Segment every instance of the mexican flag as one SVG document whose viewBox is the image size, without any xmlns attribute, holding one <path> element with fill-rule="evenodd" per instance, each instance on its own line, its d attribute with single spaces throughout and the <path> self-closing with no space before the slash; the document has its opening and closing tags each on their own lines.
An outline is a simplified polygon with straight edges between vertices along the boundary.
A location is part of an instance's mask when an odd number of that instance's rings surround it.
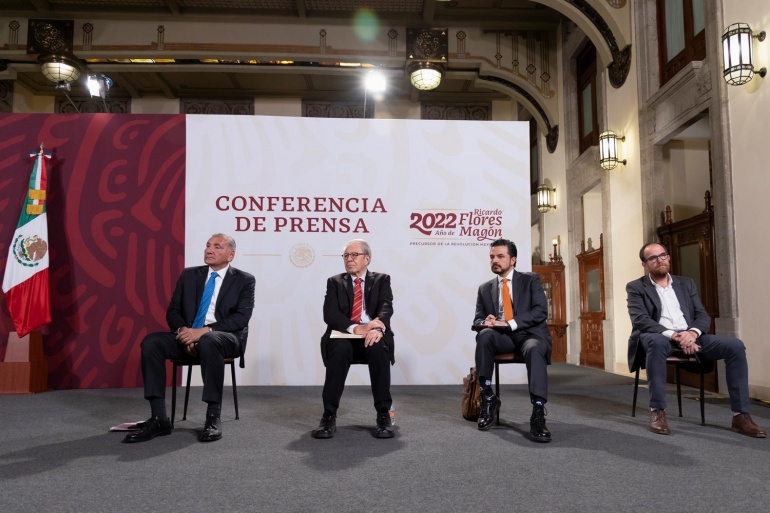
<svg viewBox="0 0 770 513">
<path fill-rule="evenodd" d="M 10 245 L 2 289 L 5 294 L 7 305 L 19 337 L 23 337 L 36 328 L 51 322 L 48 269 L 49 265 L 47 217 L 46 212 L 46 188 L 47 182 L 46 161 L 52 157 L 44 153 L 42 144 L 39 152 L 30 154 L 35 160 L 29 183 L 28 189 L 17 227 Z"/>
</svg>

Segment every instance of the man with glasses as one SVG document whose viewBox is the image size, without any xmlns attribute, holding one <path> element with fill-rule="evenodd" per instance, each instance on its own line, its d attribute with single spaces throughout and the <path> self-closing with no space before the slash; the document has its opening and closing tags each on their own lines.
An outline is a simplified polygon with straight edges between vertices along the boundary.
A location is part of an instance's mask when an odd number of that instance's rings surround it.
<svg viewBox="0 0 770 513">
<path fill-rule="evenodd" d="M 744 343 L 740 340 L 732 337 L 707 334 L 711 321 L 700 300 L 695 283 L 691 278 L 670 275 L 670 257 L 665 247 L 656 243 L 647 243 L 638 252 L 646 275 L 627 284 L 627 304 L 634 331 L 629 340 L 629 368 L 633 373 L 645 362 L 650 396 L 650 431 L 659 434 L 670 434 L 665 412 L 666 359 L 675 349 L 709 360 L 725 359 L 726 378 L 733 415 L 731 429 L 743 435 L 758 438 L 766 438 L 766 432 L 754 423 L 749 412 L 748 371 Z M 637 354 L 639 343 L 646 357 L 646 362 L 639 361 Z"/>
<path fill-rule="evenodd" d="M 311 433 L 314 438 L 325 439 L 333 437 L 336 431 L 336 415 L 350 365 L 355 362 L 364 362 L 368 364 L 376 416 L 376 428 L 374 433 L 377 438 L 392 438 L 394 434 L 390 419 L 391 398 L 390 391 L 390 365 L 394 364 L 394 344 L 390 321 L 393 311 L 392 303 L 393 297 L 389 275 L 367 270 L 372 256 L 370 245 L 364 239 L 356 239 L 349 242 L 343 251 L 342 257 L 346 272 L 329 278 L 323 307 L 323 314 L 327 329 L 321 340 L 321 351 L 326 373 L 322 395 L 324 410 L 319 426 Z"/>
</svg>

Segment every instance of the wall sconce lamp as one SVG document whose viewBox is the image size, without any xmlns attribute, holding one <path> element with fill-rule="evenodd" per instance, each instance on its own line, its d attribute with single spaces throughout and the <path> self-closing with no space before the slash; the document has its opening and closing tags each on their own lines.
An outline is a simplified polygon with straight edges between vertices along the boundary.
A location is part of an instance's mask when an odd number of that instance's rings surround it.
<svg viewBox="0 0 770 513">
<path fill-rule="evenodd" d="M 41 55 L 38 60 L 41 65 L 41 70 L 44 76 L 49 80 L 55 83 L 57 89 L 61 89 L 70 90 L 70 84 L 76 81 L 80 77 L 81 71 L 80 64 L 78 60 L 72 57 L 64 55 Z"/>
<path fill-rule="evenodd" d="M 427 91 L 438 87 L 447 68 L 448 44 L 448 30 L 441 28 L 407 28 L 407 58 L 405 71 L 409 76 L 411 84 L 417 89 Z"/>
<path fill-rule="evenodd" d="M 618 163 L 627 164 L 627 159 L 619 160 L 618 155 L 618 136 L 612 131 L 605 131 L 599 135 L 599 142 L 600 164 L 603 169 L 607 170 L 611 170 L 617 167 Z M 625 135 L 619 139 L 625 142 Z"/>
<path fill-rule="evenodd" d="M 723 57 L 723 75 L 726 82 L 730 85 L 742 85 L 750 81 L 755 73 L 764 78 L 767 72 L 765 67 L 755 71 L 753 64 L 753 44 L 752 39 L 756 38 L 760 42 L 765 40 L 766 34 L 764 30 L 753 36 L 752 31 L 748 24 L 742 23 L 736 23 L 727 27 L 722 35 Z"/>
<path fill-rule="evenodd" d="M 537 207 L 539 212 L 544 213 L 549 212 L 552 208 L 556 209 L 554 198 L 555 188 L 551 189 L 547 184 L 543 184 L 537 187 Z"/>
<path fill-rule="evenodd" d="M 553 253 L 550 257 L 550 262 L 553 264 L 562 262 L 562 257 L 560 256 L 558 248 L 559 244 L 559 237 L 558 235 L 552 239 L 552 244 L 554 249 Z"/>
</svg>

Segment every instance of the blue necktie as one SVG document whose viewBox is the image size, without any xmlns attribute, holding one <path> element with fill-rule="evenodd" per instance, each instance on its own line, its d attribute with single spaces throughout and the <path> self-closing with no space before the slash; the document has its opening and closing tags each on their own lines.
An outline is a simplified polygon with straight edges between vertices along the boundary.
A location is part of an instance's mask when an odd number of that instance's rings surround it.
<svg viewBox="0 0 770 513">
<path fill-rule="evenodd" d="M 192 328 L 200 328 L 204 326 L 206 317 L 214 292 L 216 279 L 219 275 L 215 272 L 212 272 L 210 277 L 206 284 L 196 316 L 193 323 Z"/>
</svg>

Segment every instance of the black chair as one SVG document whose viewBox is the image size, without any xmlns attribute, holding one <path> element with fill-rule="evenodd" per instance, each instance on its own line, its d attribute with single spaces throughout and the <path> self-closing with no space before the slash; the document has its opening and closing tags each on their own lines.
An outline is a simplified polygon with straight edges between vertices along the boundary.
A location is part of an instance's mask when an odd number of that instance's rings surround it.
<svg viewBox="0 0 770 513">
<path fill-rule="evenodd" d="M 680 367 L 685 366 L 698 369 L 700 380 L 700 403 L 701 425 L 705 425 L 704 377 L 705 372 L 710 372 L 713 367 L 713 362 L 709 361 L 702 362 L 696 355 L 688 355 L 682 352 L 676 352 L 669 356 L 666 360 L 667 365 L 675 365 L 675 381 L 677 389 L 677 397 L 679 413 L 679 417 L 682 417 L 682 402 L 680 376 Z M 636 369 L 635 377 L 632 410 L 632 417 L 635 417 L 639 382 L 640 371 L 642 367 Z"/>
<path fill-rule="evenodd" d="M 195 365 L 200 365 L 200 361 L 178 360 L 171 360 L 173 364 L 172 406 L 171 407 L 171 426 L 174 427 L 174 423 L 176 406 L 176 397 L 178 369 L 187 365 L 188 369 L 185 391 L 183 416 L 182 420 L 186 420 L 191 380 L 192 367 Z M 235 415 L 236 420 L 239 420 L 239 415 L 235 366 L 235 358 L 226 358 L 224 361 L 225 365 L 230 365 L 231 369 L 231 374 Z"/>
<path fill-rule="evenodd" d="M 498 398 L 500 397 L 499 370 L 499 365 L 513 363 L 524 364 L 526 363 L 521 354 L 515 353 L 502 353 L 494 356 L 495 370 L 494 368 L 495 382 L 495 392 Z M 499 413 L 496 420 L 496 425 L 499 425 Z"/>
</svg>

